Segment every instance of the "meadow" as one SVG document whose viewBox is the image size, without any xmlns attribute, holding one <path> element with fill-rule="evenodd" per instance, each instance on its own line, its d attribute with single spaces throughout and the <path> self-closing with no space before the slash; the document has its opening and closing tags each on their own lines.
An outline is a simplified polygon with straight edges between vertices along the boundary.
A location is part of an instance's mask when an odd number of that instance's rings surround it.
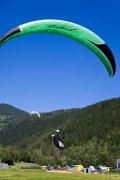
<svg viewBox="0 0 120 180">
<path fill-rule="evenodd" d="M 110 175 L 88 174 L 69 173 L 59 173 L 45 172 L 39 169 L 22 169 L 14 168 L 11 168 L 7 169 L 1 169 L 0 172 L 0 180 L 120 180 L 120 175 Z"/>
</svg>

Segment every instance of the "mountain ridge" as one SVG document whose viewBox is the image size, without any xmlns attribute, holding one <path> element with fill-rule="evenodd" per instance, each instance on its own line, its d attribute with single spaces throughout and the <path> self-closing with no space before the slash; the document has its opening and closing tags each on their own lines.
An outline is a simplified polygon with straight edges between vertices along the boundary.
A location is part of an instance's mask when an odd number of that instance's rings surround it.
<svg viewBox="0 0 120 180">
<path fill-rule="evenodd" d="M 41 113 L 40 119 L 38 116 L 32 116 L 28 113 L 26 113 L 20 110 L 20 115 L 18 112 L 16 117 L 9 122 L 0 132 L 0 144 L 4 146 L 12 146 L 19 149 L 23 149 L 34 154 L 37 158 L 41 158 L 38 155 L 40 151 L 40 156 L 44 156 L 44 158 L 48 157 L 48 161 L 52 155 L 52 157 L 59 155 L 55 149 L 51 136 L 55 131 L 56 129 L 60 129 L 62 134 L 66 137 L 64 138 L 65 146 L 65 152 L 64 156 L 67 158 L 67 163 L 71 159 L 72 162 L 76 160 L 77 163 L 79 159 L 83 162 L 91 162 L 93 154 L 97 157 L 94 158 L 94 165 L 98 158 L 101 163 L 101 157 L 103 162 L 109 162 L 111 163 L 115 161 L 115 159 L 120 157 L 120 98 L 115 98 L 103 101 L 84 108 L 64 109 L 50 112 L 46 113 Z M 14 114 L 14 115 L 16 111 L 13 107 Z M 77 157 L 78 151 L 80 158 Z M 85 155 L 87 151 L 88 156 Z M 83 159 L 84 155 L 86 160 Z M 107 159 L 107 161 L 104 160 Z"/>
</svg>

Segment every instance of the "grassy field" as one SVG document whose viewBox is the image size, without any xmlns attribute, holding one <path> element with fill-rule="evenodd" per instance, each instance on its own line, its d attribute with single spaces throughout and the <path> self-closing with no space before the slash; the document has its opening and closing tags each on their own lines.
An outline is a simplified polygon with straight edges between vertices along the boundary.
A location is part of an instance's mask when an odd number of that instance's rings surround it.
<svg viewBox="0 0 120 180">
<path fill-rule="evenodd" d="M 18 169 L 16 168 L 10 168 L 8 169 L 0 170 L 0 180 L 120 180 L 120 176 L 118 175 L 101 175 L 95 174 L 97 175 L 89 174 L 83 174 L 67 173 L 56 173 L 44 172 L 40 170 L 37 169 L 37 170 Z"/>
<path fill-rule="evenodd" d="M 39 169 L 27 169 L 27 168 L 32 166 L 32 164 L 28 163 L 16 163 L 15 165 L 10 168 L 6 169 L 0 169 L 0 180 L 120 180 L 120 175 L 109 175 L 89 174 L 71 173 L 62 173 L 44 172 L 43 170 Z"/>
</svg>

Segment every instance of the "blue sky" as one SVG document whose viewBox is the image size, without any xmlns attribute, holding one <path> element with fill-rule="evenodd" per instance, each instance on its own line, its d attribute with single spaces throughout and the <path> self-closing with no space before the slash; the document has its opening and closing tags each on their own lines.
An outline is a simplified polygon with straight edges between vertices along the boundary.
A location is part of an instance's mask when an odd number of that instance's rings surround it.
<svg viewBox="0 0 120 180">
<path fill-rule="evenodd" d="M 69 39 L 60 36 L 44 34 L 31 35 L 15 39 L 7 43 L 2 47 L 0 49 L 0 103 L 7 103 L 28 111 L 36 110 L 41 112 L 50 111 L 58 109 L 65 109 L 83 107 L 95 103 L 99 101 L 116 97 L 120 97 L 120 40 L 119 36 L 120 32 L 120 25 L 119 21 L 120 15 L 120 2 L 112 0 L 103 0 L 99 1 L 95 0 L 59 0 L 61 1 L 52 0 L 48 1 L 36 0 L 32 1 L 24 0 L 19 1 L 15 0 L 9 1 L 0 0 L 0 4 L 1 8 L 0 13 L 0 33 L 1 35 L 13 28 L 19 25 L 30 21 L 42 19 L 60 19 L 74 22 L 89 28 L 105 40 L 112 50 L 116 59 L 117 67 L 117 72 L 113 78 L 109 77 L 104 67 L 97 57 L 90 51 L 81 45 Z"/>
</svg>

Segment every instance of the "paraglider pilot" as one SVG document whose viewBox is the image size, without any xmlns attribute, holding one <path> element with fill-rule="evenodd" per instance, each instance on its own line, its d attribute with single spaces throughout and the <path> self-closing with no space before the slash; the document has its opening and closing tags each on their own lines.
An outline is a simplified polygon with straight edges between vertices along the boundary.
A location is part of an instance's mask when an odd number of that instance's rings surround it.
<svg viewBox="0 0 120 180">
<path fill-rule="evenodd" d="M 52 135 L 54 142 L 55 146 L 61 150 L 65 149 L 64 148 L 64 144 L 63 139 L 64 137 L 60 135 L 60 130 L 57 129 L 55 133 L 55 134 Z"/>
</svg>

